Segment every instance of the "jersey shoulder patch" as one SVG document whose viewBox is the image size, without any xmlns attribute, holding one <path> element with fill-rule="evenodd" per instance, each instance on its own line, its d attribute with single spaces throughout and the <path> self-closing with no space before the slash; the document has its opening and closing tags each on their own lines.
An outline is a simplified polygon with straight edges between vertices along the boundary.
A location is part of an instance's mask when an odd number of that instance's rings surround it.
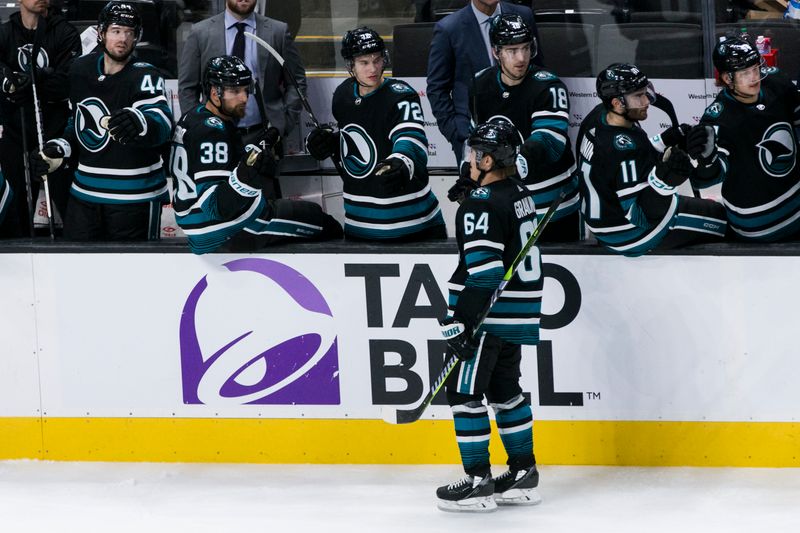
<svg viewBox="0 0 800 533">
<path fill-rule="evenodd" d="M 623 151 L 634 150 L 636 149 L 636 145 L 633 139 L 629 135 L 625 134 L 618 134 L 614 136 L 613 142 L 613 146 L 618 150 Z"/>
<path fill-rule="evenodd" d="M 211 128 L 222 130 L 226 129 L 223 122 L 219 117 L 213 116 L 205 119 L 204 124 L 205 125 Z"/>
<path fill-rule="evenodd" d="M 391 80 L 389 86 L 391 91 L 398 94 L 415 93 L 416 91 L 406 83 L 398 80 Z"/>
<path fill-rule="evenodd" d="M 132 64 L 133 67 L 138 68 L 155 68 L 152 64 L 145 62 L 136 62 Z"/>
<path fill-rule="evenodd" d="M 549 81 L 558 79 L 556 75 L 546 70 L 539 70 L 534 73 L 533 76 L 536 79 L 540 81 Z"/>
<path fill-rule="evenodd" d="M 704 116 L 714 119 L 718 118 L 721 114 L 724 108 L 724 104 L 720 101 L 716 101 L 708 106 L 704 112 Z"/>
<path fill-rule="evenodd" d="M 485 187 L 480 187 L 475 189 L 470 193 L 470 197 L 479 200 L 488 200 L 491 194 L 489 189 Z"/>
</svg>

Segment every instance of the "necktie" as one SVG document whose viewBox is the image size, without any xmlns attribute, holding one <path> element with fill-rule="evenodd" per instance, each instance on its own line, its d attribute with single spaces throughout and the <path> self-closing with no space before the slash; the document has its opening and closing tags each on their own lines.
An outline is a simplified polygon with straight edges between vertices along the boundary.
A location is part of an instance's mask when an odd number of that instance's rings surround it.
<svg viewBox="0 0 800 533">
<path fill-rule="evenodd" d="M 490 31 L 491 17 L 483 22 L 483 29 L 484 35 L 488 38 Z M 490 39 L 489 40 L 489 48 L 488 50 L 490 65 L 494 66 L 496 62 L 492 53 Z"/>
<path fill-rule="evenodd" d="M 245 23 L 240 22 L 235 24 L 237 31 L 237 33 L 234 39 L 232 50 L 232 55 L 238 57 L 244 61 L 244 51 L 245 47 L 244 36 L 244 31 L 246 27 Z"/>
</svg>

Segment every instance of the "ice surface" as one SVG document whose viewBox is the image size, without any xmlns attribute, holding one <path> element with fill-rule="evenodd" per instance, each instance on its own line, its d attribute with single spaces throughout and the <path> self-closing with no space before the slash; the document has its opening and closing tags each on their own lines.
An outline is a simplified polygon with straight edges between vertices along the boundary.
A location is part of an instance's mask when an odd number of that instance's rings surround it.
<svg viewBox="0 0 800 533">
<path fill-rule="evenodd" d="M 800 532 L 800 471 L 796 469 L 664 468 L 542 466 L 540 490 L 544 503 L 534 507 L 504 508 L 486 515 L 445 513 L 436 509 L 434 493 L 438 485 L 451 482 L 462 475 L 458 466 L 374 466 L 106 463 L 70 463 L 27 461 L 0 461 L 0 529 L 3 533 L 54 532 L 152 533 L 157 532 L 323 532 L 327 533 L 388 532 L 486 533 L 629 532 Z"/>
</svg>

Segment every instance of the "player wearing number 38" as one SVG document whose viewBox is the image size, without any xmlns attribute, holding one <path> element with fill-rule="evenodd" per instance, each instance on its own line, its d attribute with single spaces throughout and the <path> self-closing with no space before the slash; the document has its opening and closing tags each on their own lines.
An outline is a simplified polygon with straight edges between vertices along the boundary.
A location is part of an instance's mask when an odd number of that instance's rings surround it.
<svg viewBox="0 0 800 533">
<path fill-rule="evenodd" d="M 447 237 L 444 222 L 437 199 L 430 189 L 427 168 L 428 143 L 424 130 L 424 120 L 417 92 L 405 82 L 382 76 L 388 63 L 388 57 L 383 40 L 374 30 L 364 27 L 347 32 L 343 39 L 341 53 L 347 64 L 351 77 L 340 84 L 333 95 L 332 110 L 339 129 L 317 128 L 308 135 L 306 145 L 310 154 L 317 159 L 333 158 L 343 180 L 343 193 L 345 216 L 345 236 L 350 239 L 392 241 Z"/>
<path fill-rule="evenodd" d="M 164 95 L 164 81 L 152 64 L 134 61 L 132 53 L 142 34 L 141 18 L 134 4 L 112 1 L 103 8 L 98 19 L 99 50 L 75 60 L 70 70 L 70 101 L 72 113 L 62 137 L 47 141 L 42 150 L 31 156 L 32 171 L 36 176 L 48 173 L 62 166 L 76 162 L 64 230 L 65 238 L 83 241 L 108 240 L 154 240 L 159 236 L 161 203 L 168 201 L 168 189 L 159 148 L 169 141 L 173 125 L 170 107 Z"/>
</svg>

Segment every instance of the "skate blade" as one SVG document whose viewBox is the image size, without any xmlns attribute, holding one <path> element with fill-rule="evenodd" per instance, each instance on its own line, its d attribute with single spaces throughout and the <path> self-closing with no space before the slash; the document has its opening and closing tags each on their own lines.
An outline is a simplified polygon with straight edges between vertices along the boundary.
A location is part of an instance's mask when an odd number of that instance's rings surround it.
<svg viewBox="0 0 800 533">
<path fill-rule="evenodd" d="M 495 500 L 498 505 L 536 505 L 541 503 L 542 499 L 536 488 L 531 488 L 529 489 L 511 489 L 501 494 L 495 494 Z"/>
<path fill-rule="evenodd" d="M 486 497 L 470 498 L 459 502 L 443 500 L 439 500 L 437 505 L 440 510 L 448 512 L 474 512 L 478 513 L 483 512 L 491 512 L 497 510 L 497 504 L 492 496 L 488 496 Z"/>
</svg>

